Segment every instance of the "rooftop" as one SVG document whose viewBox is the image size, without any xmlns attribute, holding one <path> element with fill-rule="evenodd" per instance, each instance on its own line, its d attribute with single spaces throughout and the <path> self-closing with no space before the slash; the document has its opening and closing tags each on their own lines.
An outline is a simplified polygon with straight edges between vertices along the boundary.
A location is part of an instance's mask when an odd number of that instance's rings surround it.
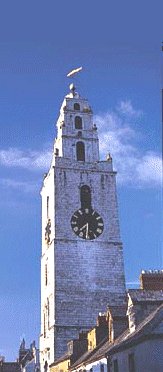
<svg viewBox="0 0 163 372">
<path fill-rule="evenodd" d="M 111 343 L 105 339 L 100 345 L 90 352 L 85 353 L 81 358 L 76 361 L 71 368 L 77 367 L 84 364 L 89 364 L 95 361 L 105 357 L 115 352 L 120 351 L 126 348 L 150 338 L 150 336 L 163 337 L 163 332 L 159 331 L 157 327 L 163 320 L 163 304 L 154 311 L 143 321 L 139 324 L 134 332 L 130 334 L 130 330 L 128 329 L 124 332 L 116 339 L 114 343 Z"/>
<path fill-rule="evenodd" d="M 129 289 L 128 292 L 128 294 L 131 299 L 133 303 L 140 302 L 144 302 L 149 301 L 154 302 L 158 301 L 159 302 L 163 302 L 163 290 L 151 290 L 133 289 Z"/>
</svg>

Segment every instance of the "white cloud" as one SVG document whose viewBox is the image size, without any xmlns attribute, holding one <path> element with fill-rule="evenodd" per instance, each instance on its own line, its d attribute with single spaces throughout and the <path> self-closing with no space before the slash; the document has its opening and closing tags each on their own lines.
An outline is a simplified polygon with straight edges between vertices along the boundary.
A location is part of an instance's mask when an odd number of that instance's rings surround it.
<svg viewBox="0 0 163 372">
<path fill-rule="evenodd" d="M 145 154 L 142 159 L 137 166 L 137 173 L 140 180 L 145 183 L 151 183 L 156 184 L 156 185 L 161 183 L 161 179 L 162 161 L 161 156 L 159 156 L 153 152 L 149 152 Z"/>
<path fill-rule="evenodd" d="M 18 167 L 28 169 L 32 171 L 32 170 L 41 169 L 48 169 L 52 156 L 52 154 L 50 150 L 36 151 L 29 150 L 25 151 L 15 148 L 10 148 L 7 150 L 0 150 L 0 164 L 4 166 L 11 167 Z"/>
<path fill-rule="evenodd" d="M 100 144 L 100 154 L 103 159 L 109 151 L 113 157 L 114 167 L 118 172 L 117 180 L 121 184 L 126 184 L 138 187 L 153 187 L 160 186 L 161 182 L 161 172 L 162 160 L 160 155 L 152 151 L 144 152 L 140 149 L 136 143 L 141 134 L 136 132 L 133 124 L 134 120 L 143 115 L 142 111 L 134 109 L 133 104 L 129 101 L 121 101 L 115 111 L 94 116 L 98 128 Z M 49 169 L 52 157 L 52 152 L 50 148 L 41 150 L 43 151 L 23 150 L 14 148 L 10 148 L 7 150 L 0 150 L 0 165 L 8 167 L 15 167 L 27 169 L 31 171 L 35 171 L 40 170 L 45 171 Z M 7 184 L 13 188 L 21 187 L 21 183 L 14 181 L 9 185 L 10 180 L 4 182 Z M 34 188 L 34 185 L 26 183 L 25 190 L 29 190 Z"/>
<path fill-rule="evenodd" d="M 100 154 L 102 158 L 106 157 L 107 153 L 110 152 L 113 158 L 114 163 L 114 167 L 118 172 L 117 179 L 120 184 L 126 184 L 138 187 L 155 187 L 161 185 L 161 172 L 162 160 L 160 155 L 154 152 L 144 152 L 135 144 L 139 135 L 128 122 L 128 118 L 125 117 L 115 112 L 112 112 L 104 114 L 95 116 L 95 121 L 99 130 L 100 150 Z M 136 112 L 133 107 L 129 105 L 128 110 L 134 113 Z"/>
<path fill-rule="evenodd" d="M 131 282 L 126 282 L 126 286 L 128 287 L 129 286 L 134 286 L 135 287 L 140 286 L 140 282 L 138 281 L 129 281 Z"/>
<path fill-rule="evenodd" d="M 127 101 L 121 101 L 117 107 L 117 110 L 120 114 L 132 117 L 135 117 L 136 118 L 141 116 L 142 115 L 142 111 L 140 110 L 136 110 L 134 109 L 132 104 L 130 100 L 125 100 Z"/>
</svg>

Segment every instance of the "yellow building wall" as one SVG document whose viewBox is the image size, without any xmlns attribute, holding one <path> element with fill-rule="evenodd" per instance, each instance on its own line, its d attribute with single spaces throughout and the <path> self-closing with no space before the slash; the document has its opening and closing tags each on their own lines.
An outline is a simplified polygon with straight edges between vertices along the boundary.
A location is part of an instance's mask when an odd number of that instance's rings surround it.
<svg viewBox="0 0 163 372">
<path fill-rule="evenodd" d="M 88 342 L 88 350 L 93 350 L 96 346 L 96 329 L 94 328 L 90 331 L 89 331 L 87 336 Z"/>
<path fill-rule="evenodd" d="M 66 360 L 61 362 L 54 366 L 51 366 L 50 368 L 50 372 L 67 372 L 68 370 L 68 368 L 70 364 L 70 358 Z"/>
</svg>

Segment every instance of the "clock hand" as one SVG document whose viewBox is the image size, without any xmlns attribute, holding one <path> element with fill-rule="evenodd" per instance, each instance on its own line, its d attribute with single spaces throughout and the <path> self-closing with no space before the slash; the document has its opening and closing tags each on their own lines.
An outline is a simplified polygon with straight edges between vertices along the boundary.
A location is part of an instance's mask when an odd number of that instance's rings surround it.
<svg viewBox="0 0 163 372">
<path fill-rule="evenodd" d="M 88 235 L 89 231 L 89 226 L 87 222 L 83 227 L 80 228 L 80 232 L 81 231 L 85 229 L 86 229 L 86 239 L 89 239 L 89 233 Z"/>
<path fill-rule="evenodd" d="M 88 235 L 89 230 L 89 226 L 87 222 L 86 227 L 86 239 L 89 239 L 89 233 Z"/>
<path fill-rule="evenodd" d="M 80 228 L 80 232 L 81 231 L 87 227 L 87 224 L 84 225 L 84 226 Z"/>
</svg>

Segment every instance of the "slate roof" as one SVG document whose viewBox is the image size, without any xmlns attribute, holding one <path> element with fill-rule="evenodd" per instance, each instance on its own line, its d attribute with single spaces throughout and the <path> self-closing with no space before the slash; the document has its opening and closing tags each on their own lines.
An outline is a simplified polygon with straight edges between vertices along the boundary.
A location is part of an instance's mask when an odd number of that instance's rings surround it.
<svg viewBox="0 0 163 372">
<path fill-rule="evenodd" d="M 157 337 L 161 336 L 163 339 L 163 332 L 159 332 L 161 333 L 159 335 L 157 331 L 155 334 L 155 329 L 162 321 L 163 323 L 163 304 L 160 306 L 155 310 L 139 324 L 134 332 L 130 333 L 128 330 L 128 335 L 126 338 L 124 334 L 123 335 L 122 340 L 117 339 L 114 344 L 114 345 L 110 351 L 108 349 L 108 355 L 111 352 L 119 351 L 123 349 L 131 346 L 151 337 L 151 336 L 155 336 Z"/>
<path fill-rule="evenodd" d="M 120 306 L 109 306 L 108 311 L 111 313 L 112 317 L 122 317 L 126 316 L 127 310 L 127 305 L 122 305 Z"/>
<path fill-rule="evenodd" d="M 114 343 L 110 343 L 110 342 L 105 340 L 93 350 L 84 354 L 84 355 L 73 364 L 70 369 L 73 369 L 83 364 L 86 365 L 112 354 L 115 352 L 120 351 L 126 348 L 138 343 L 147 338 L 149 338 L 154 335 L 158 337 L 161 336 L 163 339 L 163 333 L 158 334 L 158 332 L 155 334 L 154 330 L 158 325 L 159 323 L 163 321 L 163 304 L 154 311 L 143 321 L 139 324 L 134 332 L 130 333 L 129 328 L 120 336 L 116 339 Z"/>
<path fill-rule="evenodd" d="M 128 292 L 129 296 L 130 296 L 132 301 L 134 304 L 140 302 L 148 302 L 146 301 L 153 302 L 163 302 L 163 290 L 151 290 L 133 289 L 129 289 Z"/>
<path fill-rule="evenodd" d="M 68 352 L 67 352 L 64 354 L 59 358 L 54 361 L 56 362 L 54 362 L 49 366 L 51 367 L 57 365 L 57 364 L 62 362 L 66 360 L 71 358 L 72 354 Z"/>
<path fill-rule="evenodd" d="M 18 363 L 16 362 L 1 362 L 0 365 L 0 372 L 21 372 L 21 369 Z"/>
</svg>

